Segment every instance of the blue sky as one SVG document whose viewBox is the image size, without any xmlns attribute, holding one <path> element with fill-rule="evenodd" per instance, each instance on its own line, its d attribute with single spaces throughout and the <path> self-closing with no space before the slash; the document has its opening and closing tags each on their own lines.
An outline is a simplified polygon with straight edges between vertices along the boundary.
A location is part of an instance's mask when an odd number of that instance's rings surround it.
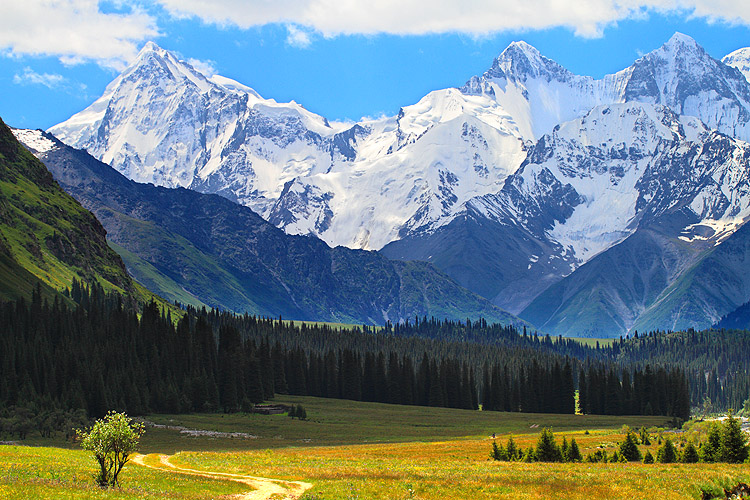
<svg viewBox="0 0 750 500">
<path fill-rule="evenodd" d="M 28 0 L 0 4 L 0 118 L 13 127 L 48 128 L 89 105 L 149 39 L 199 65 L 250 86 L 263 96 L 281 101 L 293 100 L 332 120 L 349 120 L 398 112 L 399 107 L 414 103 L 431 90 L 464 84 L 467 79 L 486 70 L 494 59 L 512 40 L 524 40 L 575 73 L 600 77 L 630 65 L 640 55 L 661 46 L 676 30 L 691 35 L 716 59 L 740 47 L 750 46 L 750 6 L 724 1 L 719 12 L 708 0 L 633 2 L 631 6 L 606 0 L 588 0 L 585 10 L 576 10 L 581 2 L 570 0 L 527 0 L 521 4 L 491 0 L 434 0 L 430 4 L 414 0 L 381 0 L 369 11 L 362 10 L 357 0 L 279 0 L 275 2 L 231 0 L 163 0 L 147 2 L 80 0 Z"/>
</svg>

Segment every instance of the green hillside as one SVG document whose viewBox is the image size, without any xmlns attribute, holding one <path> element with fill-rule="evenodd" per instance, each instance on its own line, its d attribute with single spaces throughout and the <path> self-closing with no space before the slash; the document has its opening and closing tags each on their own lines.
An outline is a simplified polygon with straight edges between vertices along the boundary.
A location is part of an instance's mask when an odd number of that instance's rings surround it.
<svg viewBox="0 0 750 500">
<path fill-rule="evenodd" d="M 60 188 L 42 162 L 38 160 L 17 141 L 8 127 L 0 120 L 0 273 L 3 279 L 0 288 L 0 298 L 9 299 L 29 295 L 36 282 L 41 281 L 49 295 L 70 286 L 74 278 L 86 282 L 97 282 L 108 290 L 116 290 L 132 297 L 136 290 L 119 256 L 106 243 L 106 232 L 94 216 Z"/>
</svg>

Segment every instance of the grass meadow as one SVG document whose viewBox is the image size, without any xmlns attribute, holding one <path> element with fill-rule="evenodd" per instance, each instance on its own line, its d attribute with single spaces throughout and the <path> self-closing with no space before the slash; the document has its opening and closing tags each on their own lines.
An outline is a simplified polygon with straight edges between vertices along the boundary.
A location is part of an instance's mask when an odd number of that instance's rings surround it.
<svg viewBox="0 0 750 500">
<path fill-rule="evenodd" d="M 171 463 L 186 468 L 311 482 L 315 486 L 304 495 L 305 500 L 362 499 L 503 499 L 547 498 L 668 499 L 700 498 L 702 488 L 717 491 L 720 487 L 750 481 L 748 465 L 704 464 L 685 465 L 505 463 L 488 460 L 494 431 L 503 445 L 510 434 L 521 447 L 535 444 L 541 427 L 550 426 L 558 439 L 575 437 L 584 454 L 603 446 L 611 455 L 622 437 L 621 426 L 664 428 L 667 420 L 659 417 L 620 417 L 502 413 L 399 406 L 301 397 L 279 397 L 277 401 L 305 405 L 309 419 L 303 422 L 283 415 L 151 415 L 147 420 L 173 428 L 149 428 L 140 448 L 143 453 L 175 454 Z M 34 439 L 29 442 L 43 446 L 0 446 L 0 495 L 4 498 L 172 498 L 176 499 L 231 498 L 249 487 L 228 481 L 176 474 L 128 463 L 121 476 L 121 490 L 100 491 L 91 480 L 96 466 L 87 453 L 66 442 Z M 190 438 L 176 426 L 226 433 L 241 432 L 255 436 L 251 438 L 232 438 L 220 433 Z"/>
</svg>

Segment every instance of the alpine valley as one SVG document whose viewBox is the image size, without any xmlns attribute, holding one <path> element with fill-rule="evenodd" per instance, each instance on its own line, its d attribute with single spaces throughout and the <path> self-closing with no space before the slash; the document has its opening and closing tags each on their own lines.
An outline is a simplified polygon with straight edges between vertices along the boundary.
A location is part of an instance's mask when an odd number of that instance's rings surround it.
<svg viewBox="0 0 750 500">
<path fill-rule="evenodd" d="M 96 216 L 106 230 L 108 242 L 119 253 L 132 276 L 150 290 L 167 299 L 199 307 L 206 306 L 243 313 L 308 321 L 323 321 L 382 325 L 416 317 L 431 316 L 454 319 L 481 318 L 505 324 L 522 322 L 462 287 L 428 263 L 391 261 L 376 252 L 328 246 L 316 237 L 288 235 L 264 220 L 250 209 L 218 196 L 180 188 L 167 188 L 134 182 L 83 151 L 75 149 L 39 130 L 13 130 L 18 139 L 44 162 L 58 183 Z"/>
<path fill-rule="evenodd" d="M 92 105 L 47 132 L 16 131 L 16 135 L 45 162 L 61 184 L 99 217 L 131 270 L 139 267 L 166 284 L 157 291 L 178 299 L 188 293 L 200 303 L 217 302 L 179 279 L 170 248 L 205 263 L 226 287 L 224 307 L 260 311 L 265 307 L 248 283 L 263 283 L 266 304 L 295 303 L 288 313 L 335 317 L 317 292 L 288 301 L 280 275 L 300 272 L 301 263 L 321 262 L 321 276 L 363 258 L 372 272 L 362 277 L 362 286 L 385 280 L 386 289 L 403 288 L 405 269 L 414 269 L 455 295 L 475 313 L 505 314 L 458 287 L 432 265 L 463 286 L 550 334 L 602 337 L 623 335 L 635 330 L 707 328 L 750 300 L 750 229 L 744 227 L 750 213 L 750 47 L 715 60 L 690 37 L 677 33 L 668 42 L 621 71 L 598 80 L 573 74 L 522 41 L 510 44 L 486 71 L 459 87 L 433 91 L 395 116 L 337 124 L 304 109 L 301 105 L 264 99 L 251 88 L 218 75 L 205 76 L 175 54 L 150 43 Z M 399 298 L 373 297 L 361 311 L 353 304 L 338 317 L 376 321 L 409 317 Z M 294 265 L 279 261 L 269 267 L 260 244 L 249 251 L 245 244 L 261 232 L 299 257 Z M 168 244 L 139 248 L 134 235 L 147 229 Z M 248 270 L 264 267 L 277 281 L 238 278 Z M 452 308 L 446 303 L 420 310 L 439 313 Z M 34 150 L 39 141 L 55 146 Z M 244 235 L 230 242 L 229 233 Z M 107 163 L 130 180 L 108 169 Z"/>
</svg>

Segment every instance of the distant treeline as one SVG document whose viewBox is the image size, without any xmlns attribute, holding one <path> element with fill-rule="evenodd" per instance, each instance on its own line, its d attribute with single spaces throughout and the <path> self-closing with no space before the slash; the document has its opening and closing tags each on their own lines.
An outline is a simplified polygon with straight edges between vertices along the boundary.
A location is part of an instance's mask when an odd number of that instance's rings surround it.
<svg viewBox="0 0 750 500">
<path fill-rule="evenodd" d="M 594 348 L 568 340 L 554 340 L 479 321 L 466 323 L 423 319 L 377 331 L 367 328 L 349 330 L 189 308 L 178 322 L 153 303 L 136 310 L 116 295 L 76 283 L 68 293 L 78 306 L 70 309 L 60 299 L 48 304 L 35 292 L 30 302 L 3 303 L 0 310 L 0 405 L 7 407 L 31 404 L 82 409 L 97 417 L 114 408 L 136 414 L 151 412 L 236 411 L 283 393 L 383 402 L 476 409 L 481 403 L 486 410 L 574 413 L 576 388 L 581 386 L 582 410 L 593 413 L 662 413 L 686 419 L 689 409 L 686 374 L 678 367 L 641 366 L 641 359 L 625 363 L 617 358 L 623 351 L 622 345 Z M 444 332 L 433 339 L 420 337 L 421 329 Z"/>
<path fill-rule="evenodd" d="M 653 365 L 670 365 L 682 367 L 688 377 L 692 404 L 696 407 L 704 407 L 709 410 L 741 409 L 750 396 L 750 332 L 743 330 L 717 330 L 695 331 L 690 329 L 685 332 L 652 332 L 646 335 L 640 335 L 636 332 L 634 337 L 614 343 L 611 358 L 623 364 L 630 364 L 647 361 Z"/>
</svg>

